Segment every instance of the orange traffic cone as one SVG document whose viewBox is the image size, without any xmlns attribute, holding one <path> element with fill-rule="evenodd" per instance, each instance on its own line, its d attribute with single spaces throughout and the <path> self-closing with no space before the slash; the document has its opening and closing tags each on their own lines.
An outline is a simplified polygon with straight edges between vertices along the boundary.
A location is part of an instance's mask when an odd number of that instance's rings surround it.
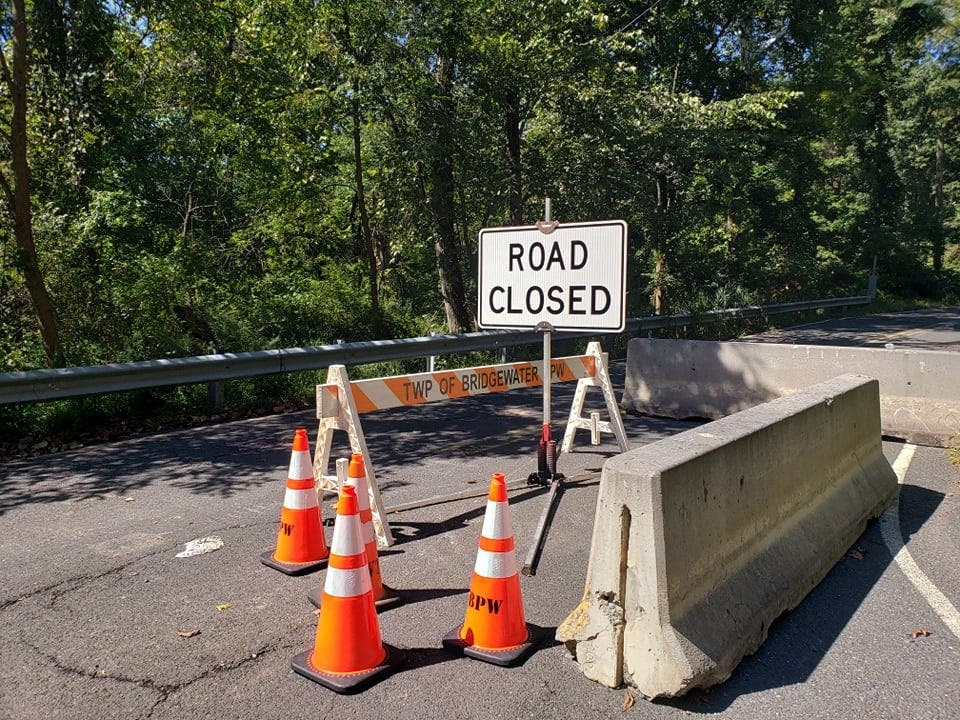
<svg viewBox="0 0 960 720">
<path fill-rule="evenodd" d="M 260 557 L 262 562 L 268 566 L 290 575 L 305 574 L 325 566 L 329 551 L 325 539 L 320 508 L 314 483 L 313 471 L 306 430 L 297 428 L 294 435 L 291 458 L 280 520 L 276 550 L 263 553 Z"/>
<path fill-rule="evenodd" d="M 394 670 L 405 659 L 396 649 L 385 646 L 382 642 L 362 536 L 358 502 L 355 487 L 345 485 L 340 492 L 329 565 L 326 575 L 313 650 L 297 654 L 290 663 L 296 672 L 337 692 L 350 692 Z"/>
<path fill-rule="evenodd" d="M 366 556 L 370 573 L 375 604 L 379 611 L 400 605 L 404 602 L 398 592 L 383 583 L 380 568 L 377 545 L 369 499 L 368 486 L 363 457 L 361 453 L 352 453 L 345 484 L 355 488 L 357 497 L 362 527 L 361 531 L 366 550 Z M 308 598 L 315 607 L 320 607 L 322 595 L 322 588 L 316 588 L 308 593 Z"/>
<path fill-rule="evenodd" d="M 477 558 L 469 592 L 465 620 L 461 626 L 443 638 L 443 645 L 473 658 L 505 666 L 517 663 L 528 654 L 539 640 L 533 628 L 525 620 L 505 479 L 503 473 L 494 473 L 491 482 Z"/>
</svg>

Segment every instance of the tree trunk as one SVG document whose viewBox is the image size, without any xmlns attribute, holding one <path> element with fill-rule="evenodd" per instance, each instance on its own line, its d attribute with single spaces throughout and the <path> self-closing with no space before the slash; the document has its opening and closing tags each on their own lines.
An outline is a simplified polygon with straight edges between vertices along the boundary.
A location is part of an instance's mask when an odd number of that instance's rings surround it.
<svg viewBox="0 0 960 720">
<path fill-rule="evenodd" d="M 452 135 L 449 124 L 452 120 L 454 111 L 452 97 L 454 74 L 454 62 L 451 58 L 441 54 L 437 61 L 436 74 L 438 85 L 438 105 L 433 124 L 436 135 L 436 147 L 431 169 L 430 205 L 436 220 L 437 228 L 435 248 L 438 263 L 440 290 L 444 303 L 448 330 L 454 334 L 473 330 L 473 320 L 467 304 L 454 221 L 454 177 L 452 161 L 453 149 Z"/>
<path fill-rule="evenodd" d="M 943 179 L 945 159 L 945 146 L 942 134 L 937 136 L 935 156 L 935 177 L 934 198 L 936 222 L 936 226 L 933 238 L 932 252 L 933 271 L 942 272 L 945 249 L 944 216 L 944 198 Z"/>
<path fill-rule="evenodd" d="M 666 274 L 667 270 L 666 259 L 666 255 L 662 247 L 658 244 L 653 251 L 654 267 L 654 274 L 655 278 L 652 290 L 652 302 L 655 315 L 663 315 L 666 311 L 666 286 L 662 279 Z"/>
<path fill-rule="evenodd" d="M 521 146 L 522 136 L 521 121 L 518 95 L 512 91 L 507 94 L 504 119 L 504 125 L 509 173 L 509 223 L 514 226 L 519 226 L 523 224 L 523 212 Z"/>
<path fill-rule="evenodd" d="M 381 311 L 379 293 L 379 278 L 378 265 L 367 207 L 363 177 L 360 106 L 358 97 L 359 89 L 359 84 L 355 78 L 353 84 L 353 96 L 351 100 L 351 108 L 353 127 L 354 165 L 354 174 L 357 202 L 359 211 L 364 247 L 367 256 L 368 278 L 370 289 L 371 312 L 375 328 L 379 329 L 381 325 Z"/>
<path fill-rule="evenodd" d="M 656 177 L 656 184 L 657 202 L 654 214 L 654 246 L 653 250 L 654 274 L 651 290 L 651 300 L 655 315 L 664 315 L 667 311 L 667 291 L 666 280 L 669 269 L 668 265 L 667 248 L 669 233 L 669 215 L 671 203 L 671 198 L 668 179 L 663 175 Z"/>
<path fill-rule="evenodd" d="M 28 74 L 27 29 L 24 0 L 12 0 L 13 31 L 13 53 L 12 74 L 3 57 L 3 73 L 9 89 L 12 106 L 10 130 L 11 163 L 13 175 L 13 189 L 5 181 L 4 186 L 13 220 L 13 229 L 19 252 L 19 258 L 25 281 L 35 312 L 48 364 L 52 367 L 64 366 L 64 359 L 55 312 L 40 269 L 33 235 L 30 191 L 31 175 L 27 151 L 27 94 Z"/>
<path fill-rule="evenodd" d="M 430 197 L 431 207 L 436 217 L 437 227 L 435 246 L 439 272 L 440 292 L 443 298 L 448 330 L 453 333 L 460 333 L 472 330 L 473 321 L 467 306 L 454 223 L 454 195 L 452 166 L 447 156 L 442 155 L 435 160 Z"/>
<path fill-rule="evenodd" d="M 359 79 L 356 74 L 359 71 L 355 69 L 352 79 L 352 93 L 350 100 L 354 162 L 355 197 L 360 217 L 360 223 L 364 252 L 366 256 L 372 320 L 375 328 L 380 330 L 382 321 L 379 292 L 379 277 L 378 262 L 368 212 L 363 174 L 361 126 L 360 89 Z M 357 64 L 361 62 L 353 45 L 351 20 L 348 7 L 345 3 L 342 8 L 342 14 L 344 26 L 344 37 L 347 51 Z"/>
</svg>

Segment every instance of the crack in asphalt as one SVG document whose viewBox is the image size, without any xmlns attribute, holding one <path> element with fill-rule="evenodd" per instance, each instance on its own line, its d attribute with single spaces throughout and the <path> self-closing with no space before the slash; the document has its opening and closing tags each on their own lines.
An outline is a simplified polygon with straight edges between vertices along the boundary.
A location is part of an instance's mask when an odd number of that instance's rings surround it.
<svg viewBox="0 0 960 720">
<path fill-rule="evenodd" d="M 165 551 L 159 550 L 130 560 L 120 565 L 95 574 L 86 574 L 71 577 L 18 596 L 0 601 L 0 612 L 23 601 L 52 591 L 56 591 L 64 586 L 69 585 L 60 592 L 55 592 L 50 604 L 53 604 L 64 594 L 80 588 L 88 583 L 119 572 L 136 563 Z"/>
<path fill-rule="evenodd" d="M 0 612 L 15 604 L 50 591 L 66 582 L 69 582 L 77 578 L 73 578 L 48 585 L 25 594 L 5 599 L 0 602 Z"/>
<path fill-rule="evenodd" d="M 64 595 L 79 589 L 91 582 L 108 576 L 117 574 L 135 564 L 156 556 L 175 550 L 184 543 L 178 542 L 136 557 L 103 571 L 93 574 L 86 574 L 70 577 L 14 597 L 10 597 L 0 600 L 0 613 L 23 601 L 55 591 L 49 603 L 53 606 Z M 207 530 L 206 535 L 219 533 L 229 530 L 253 528 L 265 525 L 276 524 L 277 520 L 264 520 L 256 522 L 241 524 L 234 523 Z"/>
<path fill-rule="evenodd" d="M 55 669 L 63 674 L 86 679 L 99 680 L 110 680 L 147 689 L 158 694 L 158 698 L 143 717 L 150 718 L 159 706 L 165 702 L 171 695 L 196 683 L 215 676 L 238 669 L 280 650 L 291 650 L 300 646 L 278 642 L 264 645 L 236 660 L 208 668 L 196 676 L 185 681 L 177 683 L 159 683 L 151 678 L 137 678 L 115 673 L 87 669 L 62 662 L 56 655 L 49 653 L 20 636 L 18 639 L 21 644 L 29 649 Z"/>
</svg>

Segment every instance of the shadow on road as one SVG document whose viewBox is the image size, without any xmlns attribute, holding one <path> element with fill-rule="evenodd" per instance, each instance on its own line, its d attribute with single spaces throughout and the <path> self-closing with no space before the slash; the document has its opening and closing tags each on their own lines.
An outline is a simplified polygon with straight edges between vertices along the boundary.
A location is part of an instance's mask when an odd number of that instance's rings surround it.
<svg viewBox="0 0 960 720">
<path fill-rule="evenodd" d="M 288 465 L 292 433 L 298 427 L 306 427 L 314 450 L 317 421 L 313 410 L 226 423 L 135 438 L 37 458 L 0 463 L 0 516 L 19 506 L 37 503 L 76 502 L 124 494 L 161 484 L 199 495 L 227 498 L 270 483 L 282 487 Z M 423 484 L 421 467 L 435 461 L 462 461 L 463 467 L 493 455 L 506 458 L 529 455 L 533 464 L 541 428 L 542 390 L 535 388 L 418 406 L 387 410 L 363 415 L 362 423 L 382 493 Z M 689 422 L 634 416 L 625 419 L 627 432 L 636 445 L 688 429 Z M 554 386 L 555 432 L 559 441 L 576 383 L 566 383 Z M 345 431 L 335 433 L 331 458 L 349 456 L 350 449 Z M 587 410 L 603 408 L 602 395 L 596 389 L 587 394 Z M 589 451 L 588 432 L 580 430 L 573 452 Z M 624 368 L 622 363 L 610 369 L 615 388 L 622 387 Z"/>
<path fill-rule="evenodd" d="M 892 560 L 880 534 L 879 521 L 873 520 L 850 551 L 845 555 L 795 609 L 786 613 L 773 623 L 767 639 L 755 654 L 743 660 L 726 682 L 713 688 L 693 691 L 681 698 L 661 700 L 657 703 L 697 713 L 721 713 L 741 696 L 805 682 L 818 666 Z M 900 504 L 901 531 L 906 542 L 935 511 L 944 498 L 942 493 L 908 484 L 901 487 Z"/>
<path fill-rule="evenodd" d="M 302 424 L 305 413 L 298 413 L 300 421 L 292 420 L 293 415 L 262 418 L 256 423 L 242 421 L 154 436 L 146 436 L 86 449 L 0 465 L 0 514 L 20 505 L 35 503 L 85 500 L 112 494 L 123 494 L 155 484 L 164 484 L 227 498 L 246 488 L 270 482 L 282 482 L 288 462 L 293 429 Z"/>
<path fill-rule="evenodd" d="M 485 503 L 464 512 L 437 522 L 419 521 L 404 521 L 402 517 L 389 516 L 390 525 L 397 546 L 416 541 L 422 540 L 433 536 L 467 527 L 470 521 L 483 516 L 486 511 Z M 545 494 L 546 487 L 537 487 L 510 495 L 510 503 L 511 507 L 537 496 Z"/>
<path fill-rule="evenodd" d="M 312 410 L 295 413 L 221 424 L 137 438 L 38 458 L 0 463 L 0 515 L 25 504 L 90 500 L 113 494 L 123 494 L 157 484 L 227 499 L 251 487 L 284 482 L 294 428 L 306 427 L 314 449 L 317 421 Z M 363 424 L 382 492 L 420 483 L 418 465 L 442 455 L 445 460 L 483 458 L 495 451 L 496 455 L 531 454 L 540 432 L 539 395 L 529 389 L 516 392 L 463 399 L 459 401 L 383 411 L 363 416 Z M 332 457 L 350 456 L 346 433 L 335 433 Z M 554 390 L 558 407 L 569 407 L 573 389 L 567 384 Z"/>
<path fill-rule="evenodd" d="M 913 347 L 932 350 L 949 350 L 960 346 L 960 341 L 937 338 L 922 338 L 909 331 L 957 330 L 957 314 L 960 308 L 947 307 L 899 313 L 832 319 L 803 326 L 782 328 L 746 337 L 744 341 L 766 343 L 794 343 L 808 345 L 874 346 L 881 347 L 890 341 L 901 347 Z M 911 333 L 904 337 L 905 332 Z"/>
<path fill-rule="evenodd" d="M 427 588 L 417 589 L 405 588 L 397 591 L 402 598 L 405 604 L 409 605 L 456 595 L 466 594 L 469 588 L 463 587 L 461 588 Z"/>
</svg>

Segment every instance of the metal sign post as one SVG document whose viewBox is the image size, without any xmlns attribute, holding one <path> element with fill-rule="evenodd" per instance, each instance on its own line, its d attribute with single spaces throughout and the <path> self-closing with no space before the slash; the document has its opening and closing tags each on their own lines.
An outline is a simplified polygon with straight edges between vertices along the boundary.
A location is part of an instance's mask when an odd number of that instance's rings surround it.
<svg viewBox="0 0 960 720">
<path fill-rule="evenodd" d="M 554 328 L 549 322 L 543 321 L 538 323 L 535 329 L 543 334 L 543 421 L 541 437 L 538 447 L 538 469 L 528 477 L 528 484 L 549 485 L 548 499 L 535 532 L 534 541 L 528 553 L 521 571 L 525 575 L 535 575 L 548 531 L 564 489 L 564 475 L 557 472 L 557 443 L 552 437 L 551 427 L 552 373 L 552 335 Z M 544 221 L 537 223 L 537 227 L 547 235 L 556 228 L 556 223 L 552 222 L 550 198 L 545 198 L 545 214 Z"/>
<path fill-rule="evenodd" d="M 481 229 L 479 237 L 478 325 L 486 329 L 532 328 L 543 333 L 543 425 L 538 447 L 538 468 L 527 477 L 530 484 L 550 485 L 548 503 L 542 514 L 534 542 L 521 571 L 527 575 L 534 575 L 548 530 L 562 493 L 564 476 L 557 472 L 557 444 L 551 433 L 552 334 L 556 329 L 589 332 L 621 332 L 625 326 L 625 297 L 627 225 L 620 220 L 561 224 L 552 219 L 551 199 L 545 198 L 544 219 L 531 226 Z"/>
</svg>

